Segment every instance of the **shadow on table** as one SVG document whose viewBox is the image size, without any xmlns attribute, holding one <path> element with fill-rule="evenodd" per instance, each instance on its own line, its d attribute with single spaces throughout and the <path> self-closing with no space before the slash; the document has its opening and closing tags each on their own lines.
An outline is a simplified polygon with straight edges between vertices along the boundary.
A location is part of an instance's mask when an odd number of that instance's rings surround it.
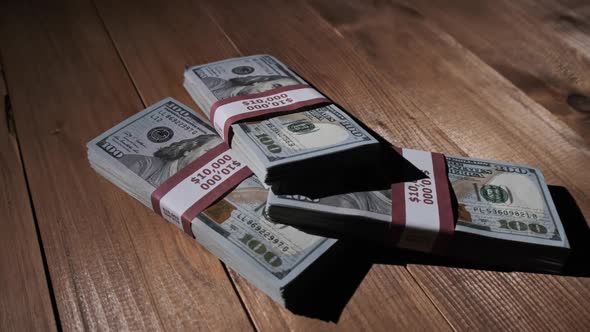
<svg viewBox="0 0 590 332">
<path fill-rule="evenodd" d="M 338 321 L 342 312 L 373 264 L 404 265 L 411 264 L 454 267 L 470 269 L 498 271 L 503 272 L 525 272 L 544 273 L 530 268 L 524 269 L 502 266 L 487 266 L 483 264 L 466 262 L 393 248 L 385 248 L 365 242 L 346 240 L 341 240 L 331 249 L 307 270 L 284 293 L 288 309 L 297 314 L 328 321 Z M 582 213 L 570 193 L 564 187 L 549 186 L 550 192 L 556 206 L 569 240 L 571 249 L 565 268 L 561 275 L 581 277 L 590 277 L 590 230 Z"/>
<path fill-rule="evenodd" d="M 331 101 L 333 105 L 343 111 L 368 133 L 380 143 L 379 148 L 372 152 L 368 151 L 348 162 L 343 164 L 341 160 L 336 163 L 333 158 L 339 153 L 332 153 L 315 157 L 315 161 L 311 164 L 304 162 L 297 165 L 293 176 L 281 178 L 281 182 L 272 183 L 272 191 L 278 195 L 301 195 L 311 198 L 317 198 L 353 192 L 387 190 L 392 183 L 415 181 L 427 177 L 424 173 L 403 157 L 390 142 L 364 123 L 353 114 L 347 111 L 343 106 Z M 318 165 L 334 165 L 328 170 L 318 172 Z M 312 83 L 306 83 L 315 88 Z M 298 109 L 299 112 L 307 109 Z M 311 106 L 311 110 L 317 106 Z"/>
<path fill-rule="evenodd" d="M 562 274 L 571 276 L 590 277 L 590 228 L 575 200 L 566 188 L 559 186 L 549 186 L 549 190 L 557 210 L 566 232 L 569 242 L 571 248 L 566 265 Z"/>
<path fill-rule="evenodd" d="M 428 177 L 397 152 L 395 147 L 373 134 L 381 143 L 377 152 L 356 159 L 360 161 L 346 167 L 340 162 L 331 160 L 333 154 L 316 157 L 317 162 L 312 165 L 306 165 L 302 163 L 292 177 L 288 179 L 284 178 L 279 182 L 273 183 L 272 188 L 273 192 L 278 195 L 287 195 L 294 194 L 301 195 L 311 198 L 317 198 L 353 192 L 386 190 L 390 189 L 393 183 L 416 181 Z M 317 171 L 316 166 L 321 165 L 336 165 L 328 171 Z M 367 163 L 363 158 L 371 158 Z"/>
</svg>

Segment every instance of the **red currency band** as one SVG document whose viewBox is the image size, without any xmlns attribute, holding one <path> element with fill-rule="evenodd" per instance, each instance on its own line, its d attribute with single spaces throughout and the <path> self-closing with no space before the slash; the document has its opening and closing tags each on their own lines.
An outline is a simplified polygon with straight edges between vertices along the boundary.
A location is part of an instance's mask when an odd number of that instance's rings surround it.
<svg viewBox="0 0 590 332">
<path fill-rule="evenodd" d="M 190 227 L 190 223 L 197 215 L 253 173 L 248 167 L 243 167 L 219 183 L 211 190 L 195 200 L 191 205 L 179 212 L 180 216 L 180 225 L 186 233 L 192 234 Z M 229 150 L 225 144 L 221 143 L 205 153 L 169 178 L 158 186 L 151 195 L 151 202 L 154 211 L 169 220 L 162 212 L 161 203 L 162 198 L 164 197 L 185 180 L 190 177 L 206 165 Z M 187 195 L 192 194 L 189 191 Z"/>
<path fill-rule="evenodd" d="M 265 91 L 259 93 L 244 95 L 239 95 L 220 100 L 214 103 L 211 107 L 209 115 L 210 120 L 213 124 L 214 120 L 215 114 L 218 108 L 224 105 L 237 101 L 249 99 L 254 99 L 258 98 L 265 97 L 278 93 L 299 89 L 304 88 L 309 88 L 310 86 L 306 84 L 298 84 L 294 85 L 285 86 Z"/>
<path fill-rule="evenodd" d="M 391 187 L 392 209 L 392 218 L 386 239 L 386 245 L 392 246 L 399 242 L 406 225 L 406 217 L 405 194 L 405 187 L 404 183 L 394 183 Z M 399 147 L 393 146 L 394 150 L 403 157 L 403 149 Z"/>
<path fill-rule="evenodd" d="M 433 183 L 437 206 L 431 213 L 435 213 L 435 219 L 416 219 L 408 220 L 408 218 L 415 218 L 424 213 L 427 218 L 429 212 L 421 212 L 429 205 L 420 205 L 428 202 L 426 198 L 415 195 L 416 191 L 411 189 L 420 187 L 425 184 L 416 185 L 405 183 L 396 183 L 391 186 L 392 208 L 392 217 L 386 244 L 395 245 L 422 251 L 443 252 L 454 232 L 454 219 L 450 197 L 450 192 L 444 154 L 405 149 L 393 148 L 405 158 L 416 166 L 430 170 L 430 178 Z M 430 228 L 432 233 L 423 233 Z M 430 225 L 424 221 L 437 223 Z M 407 227 L 419 227 L 417 229 Z M 410 192 L 406 192 L 410 187 Z"/>
<path fill-rule="evenodd" d="M 235 124 L 236 122 L 268 114 L 292 112 L 304 107 L 314 105 L 332 102 L 316 90 L 306 84 L 298 84 L 296 85 L 286 86 L 265 91 L 260 93 L 230 97 L 226 99 L 220 100 L 213 104 L 210 110 L 209 115 L 210 120 L 218 131 L 224 130 L 219 134 L 222 135 L 225 142 L 229 144 L 231 125 Z M 216 122 L 219 113 L 218 110 L 223 106 L 240 101 L 254 100 L 291 91 L 295 94 L 296 90 L 309 90 L 303 94 L 305 95 L 296 97 L 293 94 L 284 98 L 295 98 L 292 104 L 272 106 L 268 108 L 254 109 L 250 109 L 232 115 L 231 107 L 228 111 L 226 120 L 220 120 L 221 124 Z M 275 101 L 271 100 L 265 101 L 268 103 L 276 102 L 276 98 Z M 245 107 L 256 107 L 258 105 L 249 105 Z M 311 95 L 305 96 L 306 93 Z M 236 106 L 237 107 L 243 107 L 245 106 Z"/>
<path fill-rule="evenodd" d="M 183 229 L 187 234 L 192 234 L 190 223 L 200 213 L 244 180 L 253 174 L 251 170 L 246 167 L 235 173 L 214 189 L 208 193 L 190 207 L 182 214 L 181 219 Z"/>
<path fill-rule="evenodd" d="M 406 225 L 406 217 L 405 194 L 405 187 L 404 183 L 394 183 L 391 187 L 392 209 L 392 218 L 386 242 L 387 245 L 394 245 L 400 241 L 401 237 Z"/>
<path fill-rule="evenodd" d="M 450 196 L 450 189 L 449 185 L 445 159 L 444 155 L 439 153 L 433 153 L 433 164 L 436 189 L 440 221 L 439 233 L 433 248 L 433 252 L 444 252 L 448 246 L 455 229 L 454 218 Z"/>
<path fill-rule="evenodd" d="M 216 156 L 228 149 L 224 144 L 219 144 L 183 168 L 158 186 L 151 195 L 151 201 L 154 212 L 162 215 L 160 208 L 160 199 L 181 182 L 193 173 L 202 167 Z"/>
<path fill-rule="evenodd" d="M 229 143 L 230 126 L 238 122 L 250 118 L 268 114 L 277 113 L 283 113 L 293 111 L 304 107 L 322 103 L 331 102 L 325 98 L 317 98 L 309 100 L 298 102 L 293 104 L 270 109 L 261 110 L 244 114 L 238 114 L 231 117 L 225 122 L 224 129 L 224 141 Z"/>
</svg>

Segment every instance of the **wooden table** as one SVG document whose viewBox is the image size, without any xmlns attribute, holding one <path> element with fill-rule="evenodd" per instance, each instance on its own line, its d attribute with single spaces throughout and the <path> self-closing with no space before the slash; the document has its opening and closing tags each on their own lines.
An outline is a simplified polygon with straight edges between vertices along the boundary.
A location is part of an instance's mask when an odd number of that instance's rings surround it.
<svg viewBox="0 0 590 332">
<path fill-rule="evenodd" d="M 185 235 L 96 174 L 88 166 L 85 142 L 161 98 L 171 96 L 197 108 L 181 85 L 183 67 L 247 54 L 268 53 L 278 56 L 393 144 L 425 150 L 525 163 L 541 167 L 548 182 L 571 194 L 587 220 L 590 214 L 590 3 L 576 0 L 476 1 L 343 1 L 321 0 L 297 1 L 85 0 L 31 1 L 5 0 L 0 3 L 0 48 L 2 72 L 0 91 L 5 97 L 0 118 L 0 330 L 110 329 L 157 330 L 197 329 L 218 330 L 540 330 L 590 330 L 590 279 L 580 275 L 558 276 L 520 272 L 501 272 L 422 263 L 372 264 L 335 323 L 292 313 L 278 306 Z"/>
</svg>

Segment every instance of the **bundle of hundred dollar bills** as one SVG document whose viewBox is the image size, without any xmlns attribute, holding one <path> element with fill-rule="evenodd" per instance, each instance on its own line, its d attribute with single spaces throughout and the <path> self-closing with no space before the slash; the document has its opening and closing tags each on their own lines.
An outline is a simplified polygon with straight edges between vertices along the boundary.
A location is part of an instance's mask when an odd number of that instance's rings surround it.
<svg viewBox="0 0 590 332">
<path fill-rule="evenodd" d="M 480 159 L 447 156 L 448 176 L 458 203 L 458 219 L 451 238 L 439 253 L 445 255 L 486 265 L 560 273 L 568 254 L 569 244 L 564 229 L 540 170 L 534 167 Z M 429 252 L 435 252 L 433 240 L 439 235 L 439 211 L 450 208 L 449 204 L 441 204 L 438 198 L 442 193 L 432 185 L 436 178 L 431 177 L 402 184 L 394 184 L 391 190 L 358 192 L 313 199 L 300 195 L 276 195 L 271 190 L 267 204 L 268 214 L 271 219 L 302 228 L 311 233 L 391 244 L 408 249 Z M 395 229 L 392 234 L 392 226 L 398 221 L 400 205 L 405 223 L 415 223 L 404 229 Z M 409 162 L 416 162 L 414 155 L 430 155 L 430 152 L 402 149 Z M 430 216 L 427 209 L 431 206 L 436 206 L 432 222 L 424 223 Z M 392 237 L 399 240 L 392 243 Z"/>
<path fill-rule="evenodd" d="M 88 158 L 93 169 L 108 180 L 151 209 L 158 209 L 165 218 L 185 231 L 229 266 L 279 303 L 284 304 L 283 290 L 297 279 L 304 270 L 332 246 L 335 240 L 307 234 L 292 227 L 271 222 L 263 214 L 268 192 L 254 175 L 248 177 L 246 172 L 243 180 L 234 189 L 224 188 L 223 199 L 214 200 L 197 215 L 186 223 L 173 216 L 176 211 L 189 211 L 193 205 L 192 196 L 185 191 L 192 185 L 195 190 L 208 189 L 223 181 L 225 175 L 247 170 L 229 151 L 224 151 L 222 141 L 208 122 L 186 106 L 172 99 L 165 99 L 108 130 L 87 144 Z M 212 162 L 200 168 L 189 177 L 190 181 L 181 183 L 155 202 L 154 195 L 161 188 L 166 187 L 175 176 L 188 169 L 208 153 L 214 152 L 220 148 L 222 152 L 213 157 Z"/>
<path fill-rule="evenodd" d="M 270 55 L 254 55 L 190 67 L 184 72 L 184 86 L 199 107 L 207 113 L 216 130 L 231 146 L 233 150 L 245 160 L 253 172 L 266 184 L 281 183 L 283 187 L 287 183 L 300 181 L 303 175 L 314 173 L 335 174 L 362 164 L 369 164 L 377 162 L 380 146 L 379 142 L 349 115 L 312 87 L 303 79 L 278 60 Z M 273 116 L 265 119 L 255 118 L 265 115 Z"/>
</svg>

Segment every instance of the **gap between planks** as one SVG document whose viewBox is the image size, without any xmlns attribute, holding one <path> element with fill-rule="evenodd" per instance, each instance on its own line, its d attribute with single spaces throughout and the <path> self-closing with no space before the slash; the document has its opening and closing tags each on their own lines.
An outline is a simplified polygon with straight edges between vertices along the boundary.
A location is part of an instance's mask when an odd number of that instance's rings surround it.
<svg viewBox="0 0 590 332">
<path fill-rule="evenodd" d="M 36 318 L 28 321 L 23 319 L 15 323 L 20 326 L 5 326 L 5 321 L 0 321 L 0 326 L 4 326 L 7 328 L 22 329 L 26 328 L 24 323 L 35 323 L 43 319 L 44 329 L 53 330 L 61 330 L 61 325 L 55 297 L 48 268 L 43 242 L 41 238 L 34 205 L 32 200 L 30 188 L 23 160 L 10 99 L 9 86 L 4 74 L 4 67 L 2 59 L 2 48 L 0 44 L 0 95 L 3 105 L 0 106 L 1 112 L 4 119 L 0 121 L 0 125 L 5 125 L 5 128 L 0 129 L 0 133 L 6 132 L 6 138 L 12 146 L 13 157 L 16 159 L 13 165 L 16 177 L 21 178 L 24 183 L 17 184 L 18 187 L 24 184 L 24 190 L 26 194 L 19 192 L 18 188 L 11 188 L 5 187 L 6 190 L 10 189 L 14 190 L 13 194 L 18 194 L 18 200 L 22 200 L 24 205 L 27 205 L 30 216 L 23 216 L 22 218 L 33 223 L 34 231 L 34 235 L 30 233 L 24 235 L 30 238 L 20 240 L 27 241 L 32 241 L 32 243 L 28 243 L 29 249 L 33 250 L 38 249 L 41 261 L 40 263 L 37 256 L 34 252 L 24 253 L 32 255 L 31 259 L 35 261 L 21 263 L 20 265 L 26 265 L 30 263 L 34 266 L 42 265 L 43 284 L 35 283 L 36 280 L 27 279 L 27 275 L 21 277 L 27 284 L 23 286 L 28 290 L 37 288 L 40 293 L 33 304 L 30 304 L 28 317 L 32 316 Z M 47 300 L 49 298 L 52 318 L 47 317 Z M 35 303 L 42 306 L 43 315 L 38 315 L 39 308 L 35 309 Z M 1 255 L 15 255 L 14 251 L 4 251 Z M 28 328 L 42 328 L 38 325 L 29 325 Z M 9 234 L 11 237 L 18 238 L 20 234 Z M 11 310 L 19 310 L 25 308 L 12 307 Z M 8 285 L 8 286 L 18 288 L 18 285 Z M 11 298 L 3 296 L 3 301 Z M 24 213 L 22 209 L 16 213 Z M 6 220 L 1 222 L 15 222 Z M 5 137 L 0 137 L 3 141 Z"/>
<path fill-rule="evenodd" d="M 111 42 L 113 47 L 133 86 L 144 108 L 149 106 L 141 92 L 134 77 L 130 71 L 128 66 L 109 30 L 96 4 L 95 0 L 90 0 L 97 16 L 102 25 L 105 33 Z M 254 329 L 258 332 L 258 328 L 254 322 L 250 312 L 246 306 L 238 289 L 235 281 L 224 262 L 219 261 L 223 267 L 226 275 L 230 281 L 233 290 L 240 303 L 242 308 L 246 314 L 248 320 Z M 162 320 L 157 310 L 156 313 L 161 321 Z M 141 272 L 145 274 L 144 268 Z M 230 39 L 226 34 L 226 38 Z M 150 296 L 153 296 L 150 291 Z"/>
</svg>

